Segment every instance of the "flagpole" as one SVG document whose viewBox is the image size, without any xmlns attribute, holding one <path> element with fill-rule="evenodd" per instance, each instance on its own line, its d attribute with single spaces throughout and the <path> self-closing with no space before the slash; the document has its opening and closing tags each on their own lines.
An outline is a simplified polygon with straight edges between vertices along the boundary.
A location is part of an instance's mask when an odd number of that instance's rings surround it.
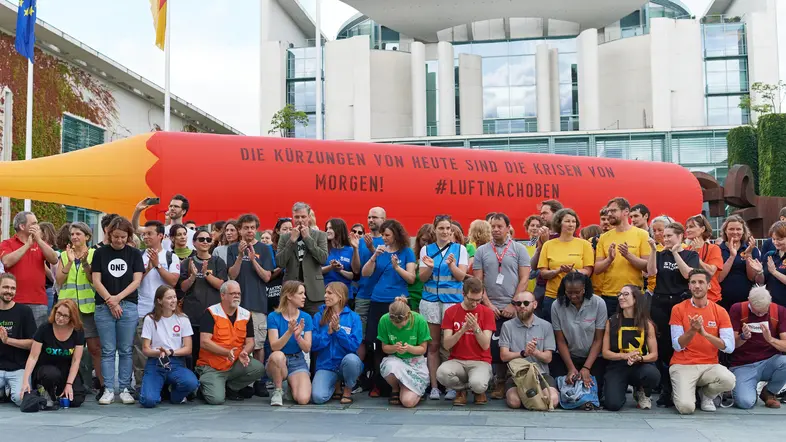
<svg viewBox="0 0 786 442">
<path fill-rule="evenodd" d="M 164 115 L 164 131 L 170 131 L 170 51 L 170 34 L 171 24 L 170 17 L 171 1 L 167 0 L 166 5 L 166 17 L 165 40 L 165 92 Z"/>
<path fill-rule="evenodd" d="M 322 93 L 323 85 L 322 81 L 323 73 L 323 57 L 321 35 L 321 0 L 316 0 L 316 18 L 315 23 L 316 45 L 316 62 L 317 66 L 316 83 L 316 103 L 317 107 L 316 112 L 316 138 L 320 140 L 323 139 L 323 91 Z"/>
<path fill-rule="evenodd" d="M 28 160 L 32 159 L 32 149 L 33 107 L 33 63 L 28 59 L 27 97 L 26 116 L 26 129 L 25 152 L 25 160 Z M 24 211 L 31 211 L 31 200 L 25 198 L 24 203 Z"/>
</svg>

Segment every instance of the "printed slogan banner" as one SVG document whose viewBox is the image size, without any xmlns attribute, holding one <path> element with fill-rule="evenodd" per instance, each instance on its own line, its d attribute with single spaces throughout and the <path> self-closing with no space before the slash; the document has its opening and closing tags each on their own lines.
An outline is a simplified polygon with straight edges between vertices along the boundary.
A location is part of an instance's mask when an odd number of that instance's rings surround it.
<svg viewBox="0 0 786 442">
<path fill-rule="evenodd" d="M 329 218 L 340 217 L 351 223 L 364 221 L 370 207 L 381 206 L 413 233 L 424 223 L 431 223 L 435 214 L 449 214 L 467 228 L 470 222 L 496 210 L 507 213 L 518 230 L 528 215 L 537 213 L 540 202 L 555 198 L 578 212 L 583 226 L 598 222 L 600 208 L 616 195 L 649 206 L 654 216 L 665 213 L 681 221 L 702 211 L 702 193 L 699 183 L 688 170 L 676 164 L 573 156 L 343 142 L 164 132 L 156 132 L 47 158 L 0 163 L 0 195 L 58 203 L 129 216 L 138 202 L 147 197 L 161 197 L 161 205 L 147 210 L 146 219 L 162 219 L 170 198 L 179 192 L 189 197 L 191 208 L 187 217 L 200 224 L 229 219 L 248 212 L 256 213 L 265 221 L 291 215 L 291 206 L 298 201 L 307 202 L 315 209 L 321 228 Z"/>
</svg>

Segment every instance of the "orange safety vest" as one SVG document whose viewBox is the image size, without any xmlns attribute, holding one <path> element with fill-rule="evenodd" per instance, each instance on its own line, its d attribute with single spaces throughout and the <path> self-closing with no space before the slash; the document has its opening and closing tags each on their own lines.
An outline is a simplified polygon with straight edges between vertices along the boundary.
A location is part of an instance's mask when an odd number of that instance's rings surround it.
<svg viewBox="0 0 786 442">
<path fill-rule="evenodd" d="M 226 349 L 236 348 L 235 359 L 244 347 L 247 334 L 247 325 L 251 317 L 251 312 L 238 306 L 236 321 L 232 323 L 220 304 L 215 304 L 207 309 L 214 319 L 214 327 L 211 341 Z M 196 366 L 209 366 L 216 370 L 221 371 L 229 370 L 232 364 L 226 356 L 218 355 L 205 350 L 204 348 L 200 348 L 199 356 Z"/>
</svg>

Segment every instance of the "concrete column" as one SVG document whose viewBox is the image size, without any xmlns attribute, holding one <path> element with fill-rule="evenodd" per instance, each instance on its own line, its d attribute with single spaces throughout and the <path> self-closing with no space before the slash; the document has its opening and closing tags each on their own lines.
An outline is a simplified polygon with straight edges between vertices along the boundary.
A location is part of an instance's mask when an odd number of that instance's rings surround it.
<svg viewBox="0 0 786 442">
<path fill-rule="evenodd" d="M 260 100 L 260 135 L 269 136 L 268 131 L 271 127 L 271 120 L 275 114 L 286 105 L 286 72 L 287 50 L 284 42 L 274 41 L 261 41 L 260 46 Z M 271 136 L 280 136 L 278 131 Z"/>
<path fill-rule="evenodd" d="M 582 131 L 600 129 L 599 112 L 599 77 L 598 44 L 598 30 L 593 28 L 581 32 L 577 38 L 578 79 L 579 111 L 579 126 Z"/>
<path fill-rule="evenodd" d="M 746 18 L 747 43 L 749 72 L 749 81 L 751 85 L 757 82 L 768 84 L 777 84 L 780 78 L 779 73 L 778 24 L 775 0 L 765 0 L 766 11 L 750 13 Z M 752 93 L 752 99 L 755 104 L 762 104 L 761 98 Z M 753 112 L 752 117 L 755 122 L 759 115 Z"/>
<path fill-rule="evenodd" d="M 441 136 L 452 136 L 456 135 L 455 124 L 455 83 L 454 56 L 452 44 L 448 42 L 438 42 L 438 93 L 439 113 L 438 134 Z"/>
<path fill-rule="evenodd" d="M 423 43 L 414 41 L 410 43 L 411 63 L 411 70 L 412 118 L 412 137 L 424 137 L 427 135 L 426 94 L 426 75 L 425 46 Z"/>
<path fill-rule="evenodd" d="M 544 43 L 538 45 L 536 49 L 536 92 L 537 124 L 538 132 L 549 132 L 551 129 L 551 112 L 550 85 L 550 75 L 549 46 Z"/>
<path fill-rule="evenodd" d="M 667 131 L 672 129 L 672 84 L 671 80 L 672 50 L 671 36 L 674 26 L 669 19 L 656 19 L 651 22 L 650 30 L 651 48 L 651 57 L 652 113 L 651 120 L 653 129 Z"/>
<path fill-rule="evenodd" d="M 483 99 L 482 76 L 482 59 L 479 55 L 463 54 L 459 54 L 459 83 L 461 126 L 461 135 L 483 135 Z"/>
<path fill-rule="evenodd" d="M 549 71 L 550 79 L 550 88 L 549 92 L 551 113 L 551 131 L 556 132 L 560 131 L 561 127 L 560 117 L 561 113 L 560 88 L 559 56 L 558 49 L 552 48 L 549 52 L 549 63 L 550 67 Z"/>
</svg>

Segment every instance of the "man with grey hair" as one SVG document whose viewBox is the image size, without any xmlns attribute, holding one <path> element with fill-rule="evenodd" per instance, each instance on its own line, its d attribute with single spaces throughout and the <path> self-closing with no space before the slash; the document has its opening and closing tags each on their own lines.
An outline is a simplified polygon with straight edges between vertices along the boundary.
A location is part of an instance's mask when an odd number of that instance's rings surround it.
<svg viewBox="0 0 786 442">
<path fill-rule="evenodd" d="M 240 307 L 241 295 L 240 285 L 235 281 L 229 280 L 220 287 L 221 302 L 209 307 L 202 316 L 200 323 L 200 348 L 196 371 L 199 376 L 201 392 L 206 402 L 212 405 L 221 405 L 227 400 L 244 400 L 239 391 L 264 375 L 264 364 L 249 356 L 254 348 L 254 326 L 251 312 Z"/>
<path fill-rule="evenodd" d="M 46 277 L 45 263 L 53 265 L 58 263 L 58 255 L 43 239 L 35 213 L 22 211 L 16 214 L 13 220 L 13 226 L 16 232 L 15 236 L 0 243 L 0 259 L 6 272 L 13 274 L 17 280 L 17 289 L 16 302 L 30 307 L 35 318 L 36 325 L 39 326 L 47 322 L 48 314 L 47 308 L 48 300 L 45 287 Z"/>
<path fill-rule="evenodd" d="M 276 257 L 280 268 L 285 269 L 284 281 L 294 280 L 302 282 L 306 289 L 306 299 L 304 311 L 312 315 L 324 304 L 324 297 L 325 287 L 322 272 L 322 266 L 326 264 L 328 255 L 327 234 L 321 231 L 311 229 L 309 225 L 311 209 L 307 203 L 298 202 L 293 205 L 293 227 L 291 233 L 281 235 L 277 248 L 277 253 Z"/>
<path fill-rule="evenodd" d="M 781 353 L 786 352 L 786 308 L 773 303 L 769 292 L 765 286 L 756 286 L 750 291 L 748 301 L 733 304 L 730 310 L 730 317 L 735 336 L 736 345 L 731 359 L 731 371 L 736 379 L 736 385 L 733 391 L 734 403 L 738 408 L 749 409 L 755 406 L 757 386 L 759 382 L 768 382 L 759 396 L 767 408 L 780 408 L 780 403 L 776 396 L 786 385 L 786 357 Z"/>
</svg>

